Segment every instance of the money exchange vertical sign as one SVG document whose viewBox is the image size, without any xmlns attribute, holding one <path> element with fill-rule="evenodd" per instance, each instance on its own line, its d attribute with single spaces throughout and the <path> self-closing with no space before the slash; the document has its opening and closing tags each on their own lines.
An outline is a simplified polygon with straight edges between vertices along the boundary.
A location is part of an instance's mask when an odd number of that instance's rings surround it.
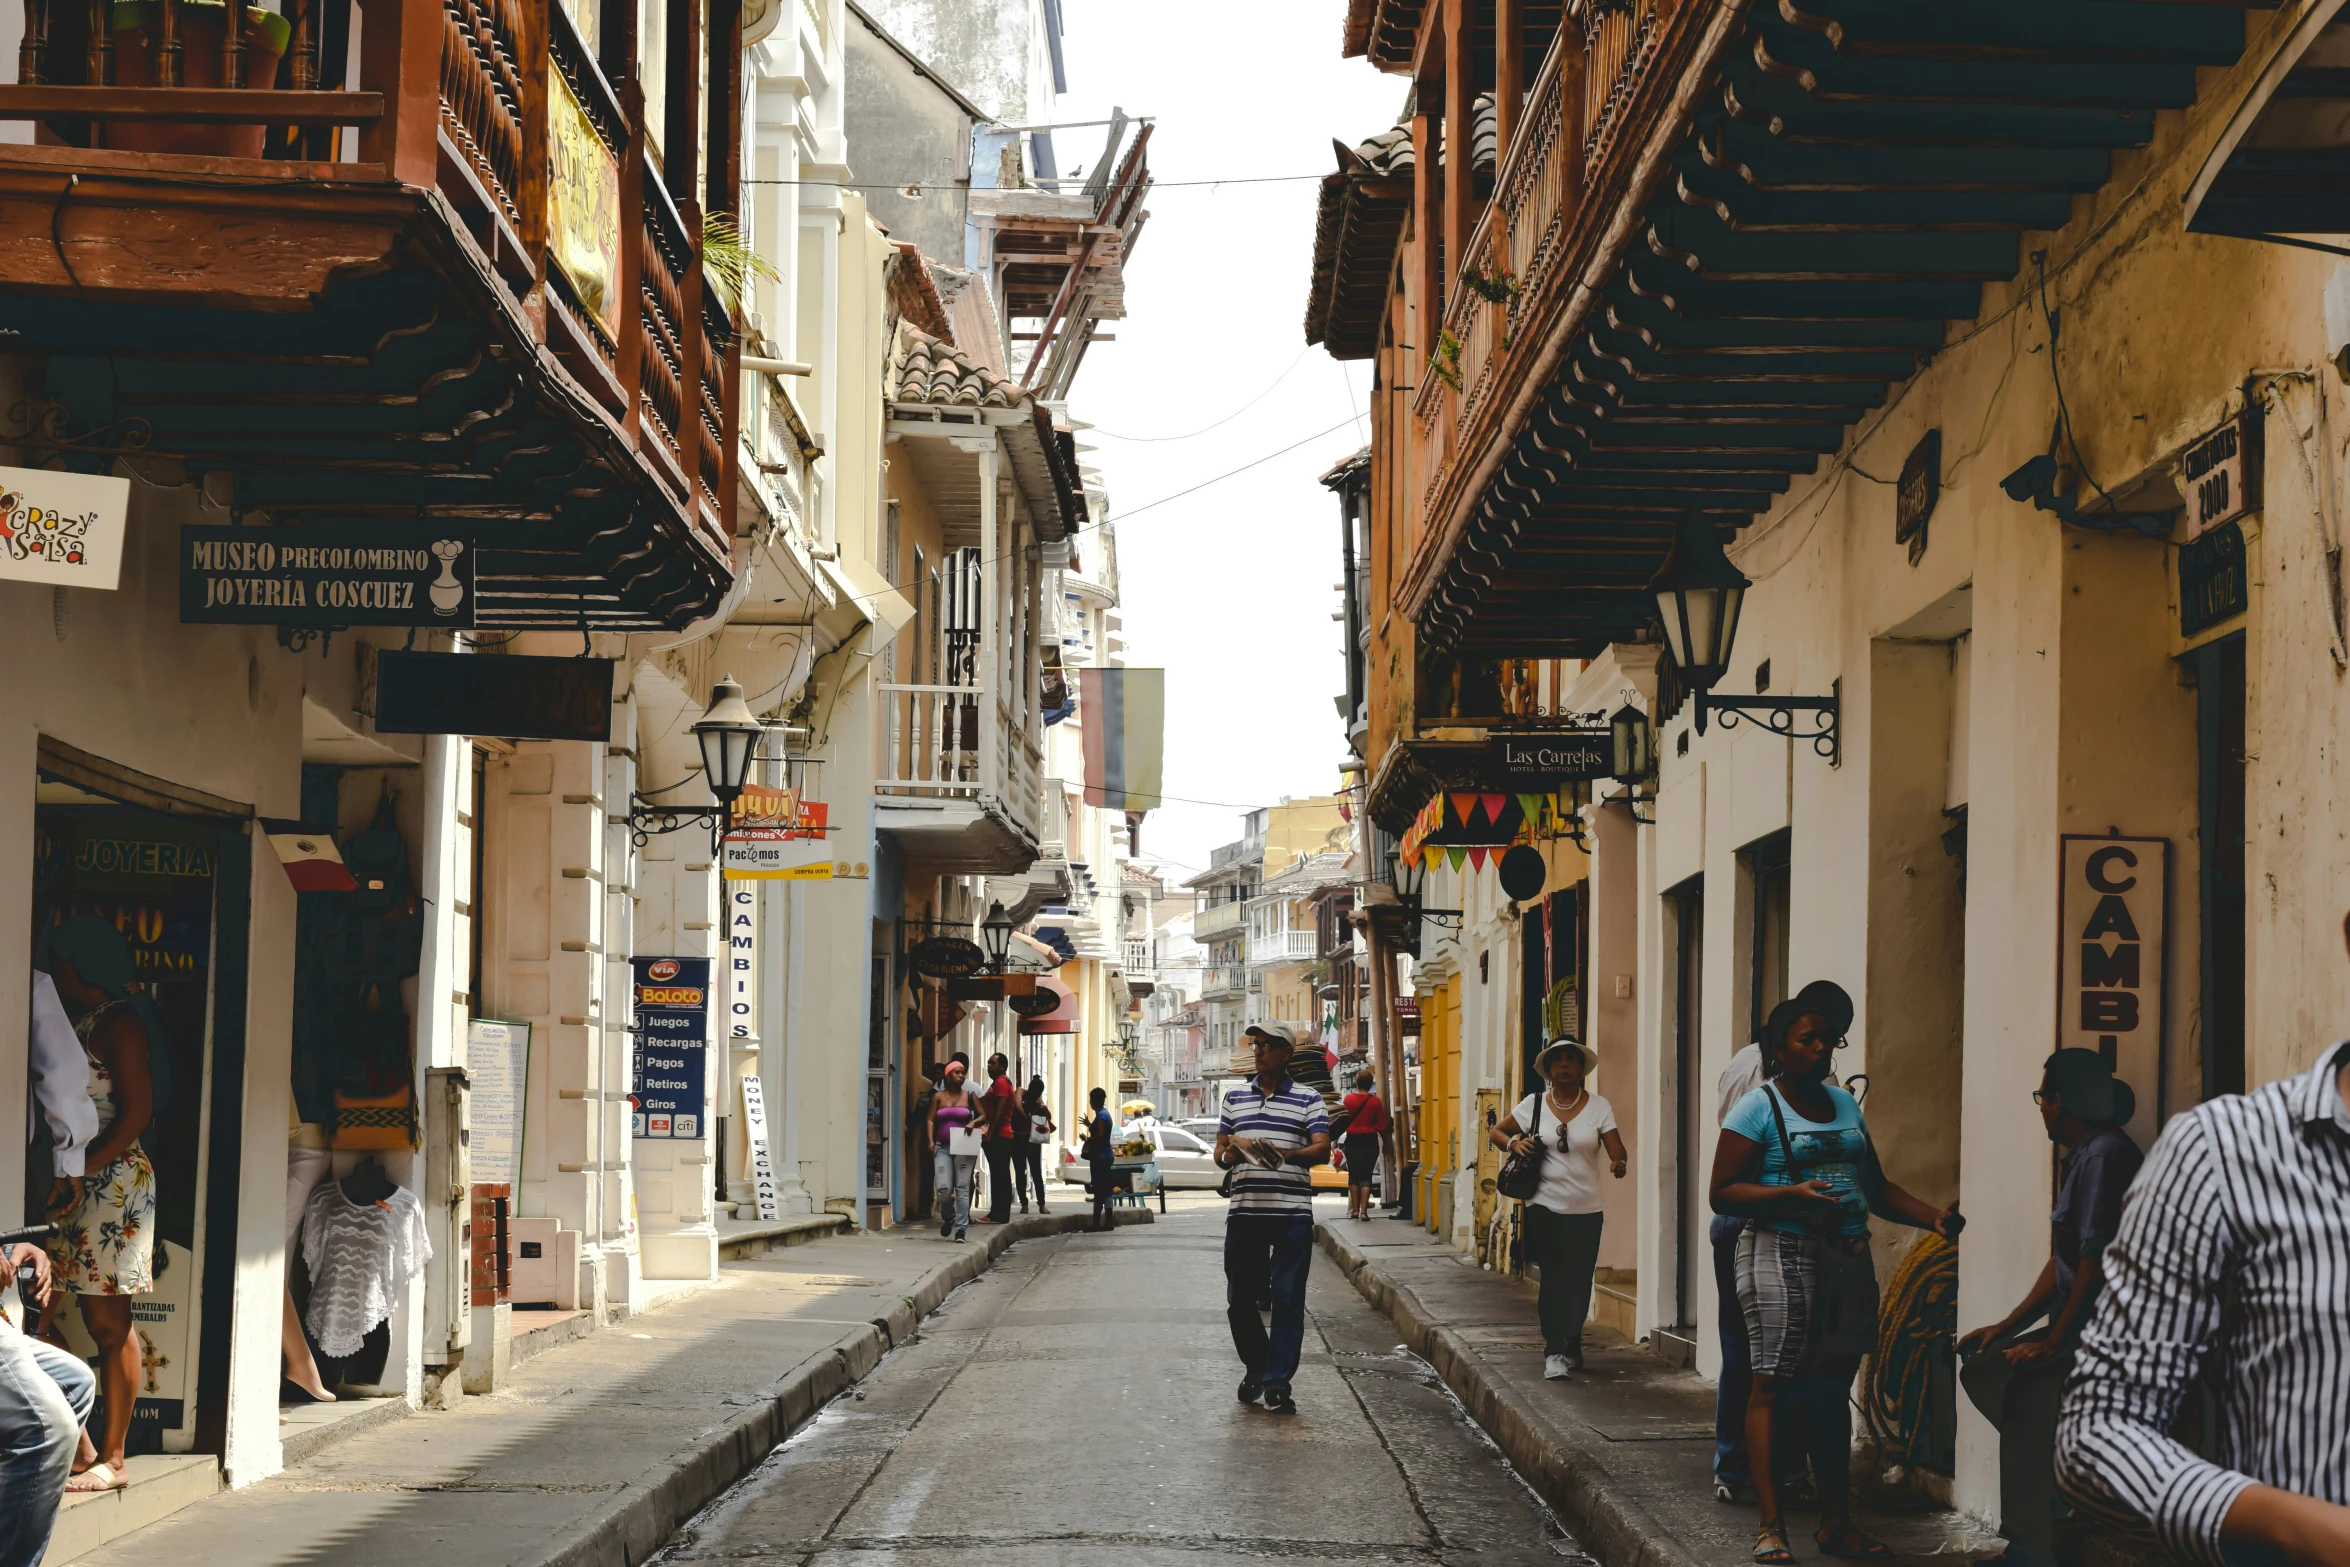
<svg viewBox="0 0 2350 1567">
<path fill-rule="evenodd" d="M 632 1135 L 639 1138 L 688 1140 L 703 1137 L 706 1104 L 711 960 L 705 958 L 639 957 L 632 959 L 635 1012 L 634 1089 L 631 1095 Z"/>
<path fill-rule="evenodd" d="M 2062 873 L 2058 933 L 2059 982 L 2056 1046 L 2097 1051 L 2136 1092 L 2141 1107 L 2156 1109 L 2164 1022 L 2168 839 L 2070 836 L 2062 838 Z M 2157 1115 L 2145 1114 L 2131 1129 L 2143 1141 L 2152 1135 Z"/>
</svg>

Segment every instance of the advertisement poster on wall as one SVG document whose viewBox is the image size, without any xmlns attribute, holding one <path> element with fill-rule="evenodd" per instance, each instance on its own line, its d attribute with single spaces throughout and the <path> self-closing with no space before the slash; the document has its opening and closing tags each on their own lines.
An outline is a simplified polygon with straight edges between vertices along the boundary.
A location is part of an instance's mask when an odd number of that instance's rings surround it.
<svg viewBox="0 0 2350 1567">
<path fill-rule="evenodd" d="M 138 1140 L 154 1170 L 156 1199 L 153 1290 L 132 1295 L 132 1314 L 142 1342 L 142 1367 L 128 1443 L 131 1453 L 190 1452 L 194 1438 L 201 1240 L 202 1109 L 209 1054 L 208 1010 L 217 846 L 214 828 L 119 807 L 42 805 L 35 810 L 35 929 L 38 942 L 68 921 L 94 917 L 118 932 L 130 959 L 135 982 L 153 1005 L 165 1037 L 149 1054 L 156 1113 Z M 71 1304 L 55 1316 L 75 1352 L 94 1361 L 98 1349 Z"/>
<path fill-rule="evenodd" d="M 692 1140 L 705 1136 L 711 959 L 679 957 L 638 957 L 631 960 L 634 985 L 634 1086 L 631 1095 L 631 1132 L 636 1138 Z"/>
</svg>

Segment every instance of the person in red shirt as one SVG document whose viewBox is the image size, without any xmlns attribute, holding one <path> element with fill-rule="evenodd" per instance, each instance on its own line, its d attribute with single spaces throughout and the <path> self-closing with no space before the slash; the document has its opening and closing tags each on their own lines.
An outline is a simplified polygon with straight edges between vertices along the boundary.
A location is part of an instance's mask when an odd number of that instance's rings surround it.
<svg viewBox="0 0 2350 1567">
<path fill-rule="evenodd" d="M 1374 1074 L 1365 1069 L 1353 1079 L 1353 1090 L 1344 1096 L 1339 1113 L 1344 1125 L 1343 1155 L 1348 1181 L 1349 1219 L 1368 1219 L 1373 1183 L 1379 1164 L 1385 1137 L 1392 1127 L 1388 1112 L 1375 1090 Z"/>
<path fill-rule="evenodd" d="M 1014 1183 L 1012 1164 L 1018 1146 L 1027 1136 L 1026 1118 L 1020 1111 L 1018 1091 L 1010 1079 L 1007 1058 L 999 1052 L 988 1059 L 990 1083 L 981 1100 L 981 1119 L 986 1131 L 983 1146 L 988 1174 L 989 1210 L 982 1223 L 1006 1223 L 1010 1218 Z"/>
</svg>

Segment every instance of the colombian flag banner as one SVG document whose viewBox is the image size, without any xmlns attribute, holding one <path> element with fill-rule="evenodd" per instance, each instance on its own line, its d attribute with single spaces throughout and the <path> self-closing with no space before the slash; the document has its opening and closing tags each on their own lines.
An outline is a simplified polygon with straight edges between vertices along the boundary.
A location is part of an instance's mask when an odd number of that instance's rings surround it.
<svg viewBox="0 0 2350 1567">
<path fill-rule="evenodd" d="M 1164 669 L 1088 668 L 1079 670 L 1079 714 L 1084 740 L 1084 800 L 1088 805 L 1115 810 L 1145 811 L 1161 805 L 1165 688 Z"/>
</svg>

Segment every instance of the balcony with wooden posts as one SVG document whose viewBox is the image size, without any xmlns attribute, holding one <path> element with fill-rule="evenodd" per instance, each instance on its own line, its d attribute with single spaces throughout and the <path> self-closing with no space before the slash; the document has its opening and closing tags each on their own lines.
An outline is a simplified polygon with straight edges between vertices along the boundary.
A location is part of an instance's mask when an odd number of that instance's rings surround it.
<svg viewBox="0 0 2350 1567">
<path fill-rule="evenodd" d="M 170 461 L 233 514 L 279 523 L 425 517 L 462 521 L 476 536 L 479 627 L 676 628 L 716 607 L 733 577 L 738 348 L 727 278 L 705 273 L 706 214 L 724 221 L 738 209 L 739 0 L 666 5 L 663 81 L 642 80 L 636 5 L 579 8 L 553 0 L 284 0 L 285 14 L 191 0 L 20 0 L 26 16 L 14 83 L 0 85 L 0 118 L 31 126 L 31 142 L 0 145 L 0 328 L 13 352 L 42 355 L 46 404 L 0 441 L 94 461 L 129 452 Z"/>
<path fill-rule="evenodd" d="M 1411 449 L 1408 475 L 1390 499 L 1406 542 L 1395 597 L 1423 640 L 1463 656 L 1585 656 L 1642 634 L 1655 609 L 1647 588 L 1682 517 L 1703 516 L 1731 536 L 1841 447 L 1849 431 L 1980 309 L 1983 285 L 2018 275 L 2024 231 L 2062 229 L 2077 197 L 2109 181 L 2115 153 L 2149 144 L 2157 113 L 2194 104 L 2199 70 L 2233 66 L 2245 49 L 2244 0 L 1982 0 L 1969 6 L 1921 6 L 1898 0 L 1786 0 L 1774 5 L 1707 5 L 1685 0 L 1494 0 L 1352 0 L 1348 50 L 1416 80 L 1415 189 L 1392 360 L 1390 439 Z M 1484 91 L 1493 93 L 1500 153 L 1489 194 L 1429 156 Z"/>
</svg>

